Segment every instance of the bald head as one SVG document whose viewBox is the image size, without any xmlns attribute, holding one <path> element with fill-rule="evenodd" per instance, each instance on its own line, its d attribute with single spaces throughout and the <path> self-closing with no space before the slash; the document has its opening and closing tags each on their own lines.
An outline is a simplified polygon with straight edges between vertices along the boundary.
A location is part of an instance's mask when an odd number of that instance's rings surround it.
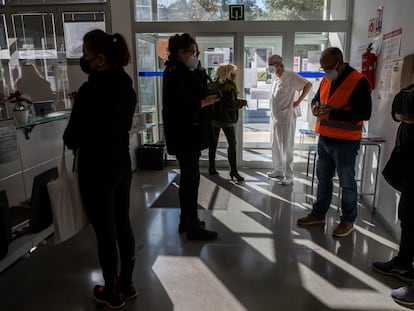
<svg viewBox="0 0 414 311">
<path fill-rule="evenodd" d="M 321 68 L 325 71 L 333 69 L 337 69 L 340 74 L 342 71 L 344 62 L 343 61 L 343 55 L 340 49 L 336 47 L 329 47 L 322 52 L 320 58 L 320 62 Z"/>
<path fill-rule="evenodd" d="M 343 55 L 340 49 L 336 47 L 330 47 L 326 49 L 321 53 L 320 61 L 322 66 L 322 63 L 334 64 L 332 63 L 339 64 L 339 65 L 343 63 Z"/>
</svg>

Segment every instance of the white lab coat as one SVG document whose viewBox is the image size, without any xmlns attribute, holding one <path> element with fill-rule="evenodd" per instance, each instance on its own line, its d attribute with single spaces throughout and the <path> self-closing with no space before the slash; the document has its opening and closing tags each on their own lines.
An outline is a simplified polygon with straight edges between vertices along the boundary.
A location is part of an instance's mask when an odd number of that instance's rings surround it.
<svg viewBox="0 0 414 311">
<path fill-rule="evenodd" d="M 294 72 L 289 71 L 285 71 L 280 78 L 276 77 L 272 87 L 272 92 L 270 106 L 271 106 L 272 128 L 271 138 L 272 150 L 273 173 L 283 176 L 288 179 L 293 179 L 294 138 L 296 127 L 296 118 L 300 112 L 299 107 L 293 109 L 293 103 L 295 99 L 295 92 L 304 90 L 302 89 L 309 82 Z"/>
</svg>

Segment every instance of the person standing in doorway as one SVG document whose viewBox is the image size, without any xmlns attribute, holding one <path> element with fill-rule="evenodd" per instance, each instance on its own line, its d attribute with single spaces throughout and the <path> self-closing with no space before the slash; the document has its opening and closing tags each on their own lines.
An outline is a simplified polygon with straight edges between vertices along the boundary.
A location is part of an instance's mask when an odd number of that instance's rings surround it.
<svg viewBox="0 0 414 311">
<path fill-rule="evenodd" d="M 343 61 L 343 55 L 340 49 L 335 47 L 330 47 L 323 51 L 320 58 L 321 69 L 325 72 L 325 76 L 322 80 L 318 91 L 312 101 L 312 114 L 317 117 L 315 130 L 319 135 L 317 150 L 318 157 L 317 166 L 317 176 L 318 180 L 317 199 L 310 214 L 297 220 L 297 225 L 318 225 L 325 224 L 325 217 L 331 203 L 333 187 L 333 179 L 336 170 L 339 178 L 339 183 L 342 190 L 341 206 L 342 212 L 341 221 L 333 232 L 333 236 L 344 237 L 350 234 L 353 229 L 353 224 L 357 216 L 357 205 L 358 201 L 357 184 L 355 178 L 355 164 L 362 134 L 363 121 L 370 119 L 372 107 L 370 85 L 366 78 L 360 73 Z"/>
<path fill-rule="evenodd" d="M 83 55 L 80 60 L 80 67 L 88 76 L 88 80 L 78 90 L 68 124 L 63 136 L 65 145 L 78 154 L 78 173 L 80 192 L 85 210 L 96 235 L 99 260 L 105 284 L 94 286 L 93 297 L 97 303 L 105 304 L 114 310 L 123 307 L 126 300 L 134 299 L 137 295 L 132 280 L 135 258 L 135 242 L 129 216 L 130 200 L 130 188 L 132 176 L 131 162 L 129 152 L 129 133 L 137 100 L 131 79 L 123 69 L 130 61 L 130 56 L 125 38 L 119 34 L 109 34 L 101 30 L 93 30 L 85 34 L 83 41 Z"/>
<path fill-rule="evenodd" d="M 187 232 L 187 240 L 212 240 L 217 238 L 218 234 L 205 228 L 205 222 L 198 219 L 198 193 L 200 181 L 199 160 L 202 150 L 208 148 L 211 128 L 210 106 L 220 100 L 217 95 L 206 96 L 206 74 L 201 70 L 196 70 L 199 65 L 197 44 L 189 34 L 170 36 L 168 46 L 169 55 L 163 78 L 163 108 L 162 112 L 167 150 L 170 155 L 175 155 L 179 163 L 180 171 L 179 199 L 181 212 L 178 233 Z"/>
<path fill-rule="evenodd" d="M 272 92 L 270 101 L 272 125 L 272 153 L 273 171 L 269 172 L 267 176 L 280 180 L 283 185 L 289 185 L 293 183 L 294 174 L 293 171 L 294 149 L 294 139 L 296 127 L 296 119 L 300 114 L 300 104 L 308 94 L 312 87 L 311 83 L 294 72 L 285 70 L 282 57 L 278 55 L 273 55 L 268 58 L 269 73 L 276 76 L 272 86 Z M 295 93 L 300 91 L 299 97 L 295 100 Z"/>
<path fill-rule="evenodd" d="M 214 175 L 218 174 L 215 167 L 215 159 L 219 137 L 220 130 L 223 130 L 227 140 L 228 145 L 227 154 L 230 167 L 230 175 L 231 179 L 235 178 L 239 183 L 245 179 L 238 173 L 236 158 L 236 144 L 235 125 L 238 120 L 239 109 L 247 105 L 247 101 L 238 98 L 238 90 L 234 81 L 236 77 L 237 66 L 233 64 L 222 64 L 218 67 L 215 82 L 208 85 L 213 89 L 220 89 L 224 97 L 218 103 L 212 106 L 212 128 L 213 132 L 212 139 L 209 149 L 209 174 Z"/>
</svg>

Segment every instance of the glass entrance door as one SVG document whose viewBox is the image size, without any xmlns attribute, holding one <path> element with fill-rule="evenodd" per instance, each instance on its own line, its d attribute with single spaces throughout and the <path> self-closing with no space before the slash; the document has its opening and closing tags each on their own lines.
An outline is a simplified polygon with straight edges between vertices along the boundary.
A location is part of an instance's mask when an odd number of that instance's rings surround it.
<svg viewBox="0 0 414 311">
<path fill-rule="evenodd" d="M 265 166 L 271 163 L 271 154 L 270 145 L 271 141 L 270 122 L 270 106 L 269 101 L 271 93 L 272 78 L 267 69 L 267 61 L 268 57 L 274 54 L 283 55 L 283 36 L 245 36 L 243 50 L 244 66 L 243 70 L 244 74 L 243 96 L 248 100 L 248 107 L 244 112 L 242 138 L 243 136 L 242 155 L 242 160 L 245 165 Z"/>
<path fill-rule="evenodd" d="M 220 64 L 227 63 L 231 63 L 235 64 L 234 55 L 234 36 L 232 35 L 209 36 L 197 35 L 195 38 L 200 50 L 200 54 L 199 58 L 203 67 L 205 68 L 208 75 L 214 80 L 216 76 L 216 71 Z M 227 142 L 223 131 L 220 132 L 216 155 L 216 167 L 228 167 L 227 158 Z M 203 150 L 201 160 L 208 160 L 208 150 Z"/>
<path fill-rule="evenodd" d="M 248 99 L 248 108 L 239 111 L 239 121 L 235 124 L 237 153 L 237 162 L 239 166 L 269 166 L 271 162 L 270 147 L 270 119 L 269 100 L 272 81 L 267 69 L 267 57 L 273 54 L 278 54 L 282 55 L 283 39 L 282 35 L 265 36 L 259 35 L 244 36 L 238 33 L 223 35 L 210 35 L 200 34 L 194 35 L 200 51 L 199 59 L 209 76 L 214 79 L 219 65 L 223 63 L 234 63 L 238 68 L 235 82 L 239 91 L 239 96 Z M 161 98 L 163 65 L 167 55 L 168 37 L 173 34 L 164 33 L 150 34 L 136 34 L 136 39 L 140 104 L 142 111 L 151 113 L 151 122 L 155 123 L 152 141 L 163 140 L 162 122 L 160 113 L 162 106 Z M 216 167 L 228 167 L 227 141 L 223 132 L 221 130 L 216 156 Z M 208 150 L 203 150 L 201 160 L 201 165 L 206 167 L 208 158 Z"/>
</svg>

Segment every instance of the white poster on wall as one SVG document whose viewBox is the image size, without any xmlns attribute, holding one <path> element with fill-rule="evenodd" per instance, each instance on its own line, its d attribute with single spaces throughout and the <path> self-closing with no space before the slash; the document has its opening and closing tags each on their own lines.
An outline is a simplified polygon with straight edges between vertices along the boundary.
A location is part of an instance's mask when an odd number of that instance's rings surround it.
<svg viewBox="0 0 414 311">
<path fill-rule="evenodd" d="M 320 57 L 321 51 L 308 51 L 307 66 L 307 71 L 319 71 L 320 65 Z"/>
<path fill-rule="evenodd" d="M 220 64 L 224 63 L 224 52 L 212 52 L 206 51 L 204 52 L 205 58 L 205 63 L 207 68 L 215 68 L 219 66 Z"/>
<path fill-rule="evenodd" d="M 391 94 L 391 75 L 393 59 L 399 56 L 400 49 L 401 43 L 402 32 L 402 28 L 401 28 L 384 35 L 382 43 L 382 48 L 381 52 L 382 58 L 382 68 L 380 69 L 379 80 L 377 84 L 377 93 L 378 99 L 386 100 L 388 95 Z"/>
<path fill-rule="evenodd" d="M 97 22 L 91 21 L 93 22 L 64 22 L 64 33 L 66 49 L 66 58 L 80 58 L 83 53 L 82 49 L 83 43 L 83 36 L 91 30 L 96 29 L 100 29 L 106 31 L 105 25 L 105 21 L 95 21 Z"/>
</svg>

